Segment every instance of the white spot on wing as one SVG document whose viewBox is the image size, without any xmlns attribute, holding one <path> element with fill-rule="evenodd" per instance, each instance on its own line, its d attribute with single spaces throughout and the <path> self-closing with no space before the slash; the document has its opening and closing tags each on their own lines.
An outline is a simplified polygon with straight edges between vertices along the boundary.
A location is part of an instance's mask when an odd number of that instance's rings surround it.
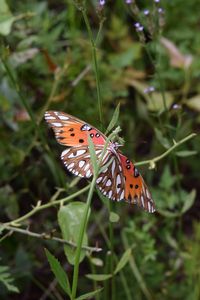
<svg viewBox="0 0 200 300">
<path fill-rule="evenodd" d="M 91 173 L 89 169 L 86 173 L 86 177 L 90 177 L 91 175 Z"/>
<path fill-rule="evenodd" d="M 148 199 L 151 199 L 151 197 L 150 193 L 146 187 L 145 192 L 146 190 L 146 195 Z"/>
<path fill-rule="evenodd" d="M 149 200 L 148 203 L 148 211 L 151 212 L 151 204 Z"/>
<path fill-rule="evenodd" d="M 144 197 L 142 195 L 141 198 L 142 206 L 145 207 L 144 204 Z"/>
<path fill-rule="evenodd" d="M 85 153 L 87 151 L 84 149 L 85 150 L 81 149 L 83 150 L 78 150 L 76 154 L 76 156 L 79 156 Z"/>
<path fill-rule="evenodd" d="M 123 189 L 120 197 L 120 200 L 123 200 L 124 198 L 124 191 Z"/>
<path fill-rule="evenodd" d="M 63 158 L 70 150 L 71 149 L 67 149 L 63 151 L 61 155 L 62 160 Z"/>
<path fill-rule="evenodd" d="M 88 165 L 87 163 L 84 169 L 85 172 L 90 166 L 89 162 Z"/>
<path fill-rule="evenodd" d="M 112 190 L 110 190 L 108 196 L 108 198 L 111 198 L 112 196 Z"/>
<path fill-rule="evenodd" d="M 68 120 L 70 118 L 63 115 L 58 115 L 58 118 L 62 120 Z"/>
<path fill-rule="evenodd" d="M 56 127 L 62 127 L 63 125 L 61 123 L 57 122 L 53 122 L 52 125 Z"/>
<path fill-rule="evenodd" d="M 84 166 L 85 162 L 86 161 L 81 160 L 79 163 L 79 167 L 82 168 Z"/>
<path fill-rule="evenodd" d="M 98 184 L 102 181 L 102 177 L 98 177 L 96 181 L 97 185 Z"/>
<path fill-rule="evenodd" d="M 121 178 L 119 174 L 117 176 L 117 185 L 120 184 L 121 184 Z"/>
<path fill-rule="evenodd" d="M 56 118 L 50 115 L 45 115 L 45 119 L 48 120 L 55 120 Z"/>
<path fill-rule="evenodd" d="M 74 163 L 72 163 L 66 167 L 68 167 L 70 169 L 74 167 Z"/>
<path fill-rule="evenodd" d="M 106 183 L 106 186 L 111 186 L 112 182 L 109 178 Z"/>
</svg>

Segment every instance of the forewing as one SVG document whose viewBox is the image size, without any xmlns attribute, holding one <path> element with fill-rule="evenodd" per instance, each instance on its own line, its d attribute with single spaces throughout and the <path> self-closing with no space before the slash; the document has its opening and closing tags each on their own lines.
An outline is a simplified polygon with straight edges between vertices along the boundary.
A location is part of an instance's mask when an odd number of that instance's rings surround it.
<svg viewBox="0 0 200 300">
<path fill-rule="evenodd" d="M 75 175 L 77 176 L 89 178 L 93 175 L 92 165 L 90 157 L 90 154 L 88 146 L 81 146 L 79 147 L 72 147 L 67 149 L 62 152 L 61 157 L 62 160 L 66 168 Z M 99 159 L 102 152 L 103 147 L 99 146 L 96 146 L 95 149 L 97 159 Z"/>
<path fill-rule="evenodd" d="M 124 200 L 130 202 L 130 203 L 134 203 L 141 207 L 148 212 L 151 213 L 155 212 L 155 205 L 152 199 L 151 193 L 150 192 L 142 177 L 136 167 L 131 163 L 129 159 L 120 153 L 119 155 L 120 157 L 122 167 L 125 180 L 125 195 Z"/>
<path fill-rule="evenodd" d="M 99 175 L 96 181 L 97 186 L 100 191 L 101 191 L 103 195 L 114 201 L 119 201 L 124 199 L 125 193 L 125 182 L 122 170 L 122 166 L 121 166 L 117 157 L 117 156 L 110 151 L 107 151 L 107 152 L 103 159 L 101 168 L 102 170 Z"/>
<path fill-rule="evenodd" d="M 88 134 L 92 139 L 94 145 L 104 145 L 106 140 L 105 135 L 95 128 L 88 124 L 82 121 L 77 118 L 65 113 L 56 111 L 47 111 L 44 116 L 46 121 L 50 125 L 54 132 L 57 140 L 61 144 L 67 146 L 75 146 L 75 147 L 88 145 Z"/>
</svg>

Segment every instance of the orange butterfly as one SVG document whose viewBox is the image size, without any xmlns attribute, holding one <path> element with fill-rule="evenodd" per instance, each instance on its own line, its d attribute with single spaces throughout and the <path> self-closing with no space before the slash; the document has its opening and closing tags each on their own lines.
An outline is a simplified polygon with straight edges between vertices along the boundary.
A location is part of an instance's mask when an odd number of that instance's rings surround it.
<svg viewBox="0 0 200 300">
<path fill-rule="evenodd" d="M 61 158 L 66 168 L 71 172 L 77 176 L 89 178 L 93 175 L 88 144 L 88 136 L 89 134 L 93 142 L 97 158 L 99 160 L 106 142 L 106 136 L 97 129 L 73 116 L 62 112 L 52 111 L 47 111 L 45 114 L 45 119 L 53 129 L 57 140 L 60 144 L 69 147 L 62 152 Z M 151 194 L 138 170 L 130 160 L 119 151 L 119 144 L 114 142 L 110 141 L 102 160 L 101 167 L 108 165 L 99 174 L 96 181 L 97 188 L 101 191 L 103 195 L 115 201 L 125 200 L 126 202 L 133 203 L 138 205 L 148 212 L 153 213 L 155 210 L 155 206 Z M 110 164 L 108 162 L 112 160 Z"/>
</svg>

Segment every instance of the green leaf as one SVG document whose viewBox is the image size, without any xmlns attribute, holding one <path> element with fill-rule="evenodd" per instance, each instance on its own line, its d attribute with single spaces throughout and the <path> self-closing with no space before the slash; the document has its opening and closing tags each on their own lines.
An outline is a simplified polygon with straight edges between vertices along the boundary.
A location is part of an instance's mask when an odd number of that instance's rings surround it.
<svg viewBox="0 0 200 300">
<path fill-rule="evenodd" d="M 70 241 L 76 244 L 78 243 L 78 239 L 79 235 L 81 221 L 83 217 L 86 204 L 81 202 L 73 202 L 69 204 L 64 206 L 62 206 L 59 210 L 58 215 L 58 219 L 59 225 L 61 229 L 62 235 L 64 240 Z M 71 247 L 65 244 L 64 248 L 65 254 L 70 264 L 74 265 L 76 248 Z M 83 242 L 83 246 L 87 246 L 88 244 L 88 240 L 86 232 L 84 235 Z M 85 251 L 81 249 L 81 254 L 80 261 L 84 260 L 85 255 Z"/>
<path fill-rule="evenodd" d="M 96 175 L 98 170 L 97 158 L 93 142 L 90 136 L 88 136 L 89 150 L 92 163 L 93 169 L 94 174 Z"/>
<path fill-rule="evenodd" d="M 92 280 L 99 281 L 103 281 L 108 279 L 112 277 L 112 274 L 87 274 L 86 277 Z"/>
<path fill-rule="evenodd" d="M 0 266 L 0 281 L 8 290 L 8 291 L 12 292 L 19 293 L 19 290 L 13 283 L 14 280 L 10 273 L 8 266 Z"/>
<path fill-rule="evenodd" d="M 126 67 L 131 65 L 133 61 L 139 57 L 141 50 L 141 45 L 138 43 L 134 43 L 134 45 L 129 45 L 129 47 L 124 51 L 120 53 L 118 52 L 117 54 L 113 54 L 109 56 L 110 64 L 111 64 L 116 68 L 121 68 Z"/>
<path fill-rule="evenodd" d="M 177 178 L 176 176 L 173 176 L 168 165 L 166 165 L 162 175 L 159 183 L 159 188 L 160 186 L 163 190 L 168 191 L 170 191 L 175 182 L 176 182 Z"/>
<path fill-rule="evenodd" d="M 45 248 L 45 252 L 49 263 L 52 271 L 54 274 L 58 282 L 62 288 L 69 296 L 71 295 L 71 291 L 69 281 L 67 275 L 61 266 L 59 261 L 46 249 Z"/>
<path fill-rule="evenodd" d="M 171 218 L 175 218 L 181 215 L 180 214 L 180 213 L 173 212 L 167 211 L 169 210 L 157 209 L 158 213 L 163 216 Z"/>
<path fill-rule="evenodd" d="M 114 223 L 118 222 L 120 218 L 119 215 L 111 211 L 110 214 L 109 218 L 110 222 Z"/>
<path fill-rule="evenodd" d="M 193 189 L 188 195 L 185 200 L 184 205 L 181 212 L 182 214 L 189 210 L 192 206 L 194 203 L 196 195 L 196 190 Z"/>
<path fill-rule="evenodd" d="M 105 134 L 106 134 L 112 130 L 116 124 L 118 120 L 119 116 L 120 107 L 120 103 L 119 102 L 115 110 L 111 120 L 106 130 Z"/>
<path fill-rule="evenodd" d="M 182 150 L 184 151 L 180 151 L 176 152 L 176 155 L 180 157 L 186 157 L 194 155 L 195 155 L 199 152 L 192 150 Z"/>
<path fill-rule="evenodd" d="M 123 255 L 120 260 L 118 264 L 117 265 L 116 270 L 115 268 L 114 274 L 116 274 L 126 265 L 130 258 L 131 254 L 131 250 L 132 249 L 128 248 Z"/>
<path fill-rule="evenodd" d="M 197 95 L 189 99 L 186 100 L 188 101 L 184 101 L 184 104 L 188 106 L 189 108 L 194 110 L 200 112 L 200 95 Z"/>
<path fill-rule="evenodd" d="M 15 20 L 15 18 L 10 11 L 10 10 L 5 0 L 0 0 L 0 34 L 5 36 L 9 34 L 11 30 L 11 27 L 13 23 Z"/>
<path fill-rule="evenodd" d="M 157 139 L 160 143 L 161 145 L 167 149 L 171 148 L 170 147 L 170 144 L 167 138 L 163 136 L 163 134 L 159 129 L 155 128 L 154 131 L 155 129 L 155 134 L 157 138 Z"/>
<path fill-rule="evenodd" d="M 129 81 L 129 85 L 133 86 L 145 99 L 147 103 L 147 106 L 148 110 L 157 112 L 161 112 L 165 110 L 165 107 L 163 98 L 162 93 L 156 92 L 154 92 L 150 94 L 144 93 L 145 89 L 149 87 L 146 83 L 136 80 L 135 81 L 134 79 Z M 169 108 L 170 108 L 174 100 L 174 96 L 171 94 L 173 93 L 165 92 L 166 107 Z"/>
<path fill-rule="evenodd" d="M 150 111 L 154 111 L 161 112 L 165 110 L 165 108 L 164 101 L 162 93 L 156 92 L 154 92 L 150 95 L 148 95 L 148 93 L 146 98 L 148 102 L 147 101 L 147 106 Z M 170 93 L 169 92 L 165 92 L 165 96 L 166 106 L 168 109 L 170 108 L 174 100 L 174 96 Z"/>
<path fill-rule="evenodd" d="M 102 267 L 103 265 L 103 260 L 99 258 L 93 257 L 90 258 L 91 263 L 95 265 L 95 266 Z"/>
<path fill-rule="evenodd" d="M 82 295 L 77 298 L 75 299 L 77 300 L 81 300 L 94 298 L 92 297 L 94 296 L 103 290 L 103 288 L 100 288 L 92 292 L 87 293 Z"/>
</svg>

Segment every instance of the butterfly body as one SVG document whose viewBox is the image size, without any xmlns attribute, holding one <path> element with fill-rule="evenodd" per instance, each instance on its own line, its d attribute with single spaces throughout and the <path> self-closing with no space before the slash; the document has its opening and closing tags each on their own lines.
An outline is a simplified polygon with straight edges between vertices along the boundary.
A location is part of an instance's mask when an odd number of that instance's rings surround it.
<svg viewBox="0 0 200 300">
<path fill-rule="evenodd" d="M 127 202 L 136 204 L 151 213 L 155 211 L 155 207 L 150 193 L 142 177 L 137 169 L 131 161 L 118 150 L 121 145 L 113 141 L 109 141 L 107 148 L 102 159 L 99 173 L 96 182 L 97 187 L 105 196 L 114 201 L 119 201 L 124 200 Z M 88 124 L 66 113 L 54 111 L 47 111 L 45 114 L 45 119 L 50 125 L 54 131 L 57 141 L 62 145 L 69 147 L 62 152 L 61 158 L 66 168 L 72 173 L 77 176 L 88 178 L 90 178 L 93 174 L 88 142 L 88 135 L 91 138 L 95 149 L 97 160 L 99 160 L 101 156 L 107 139 L 105 135 L 95 128 Z"/>
</svg>

